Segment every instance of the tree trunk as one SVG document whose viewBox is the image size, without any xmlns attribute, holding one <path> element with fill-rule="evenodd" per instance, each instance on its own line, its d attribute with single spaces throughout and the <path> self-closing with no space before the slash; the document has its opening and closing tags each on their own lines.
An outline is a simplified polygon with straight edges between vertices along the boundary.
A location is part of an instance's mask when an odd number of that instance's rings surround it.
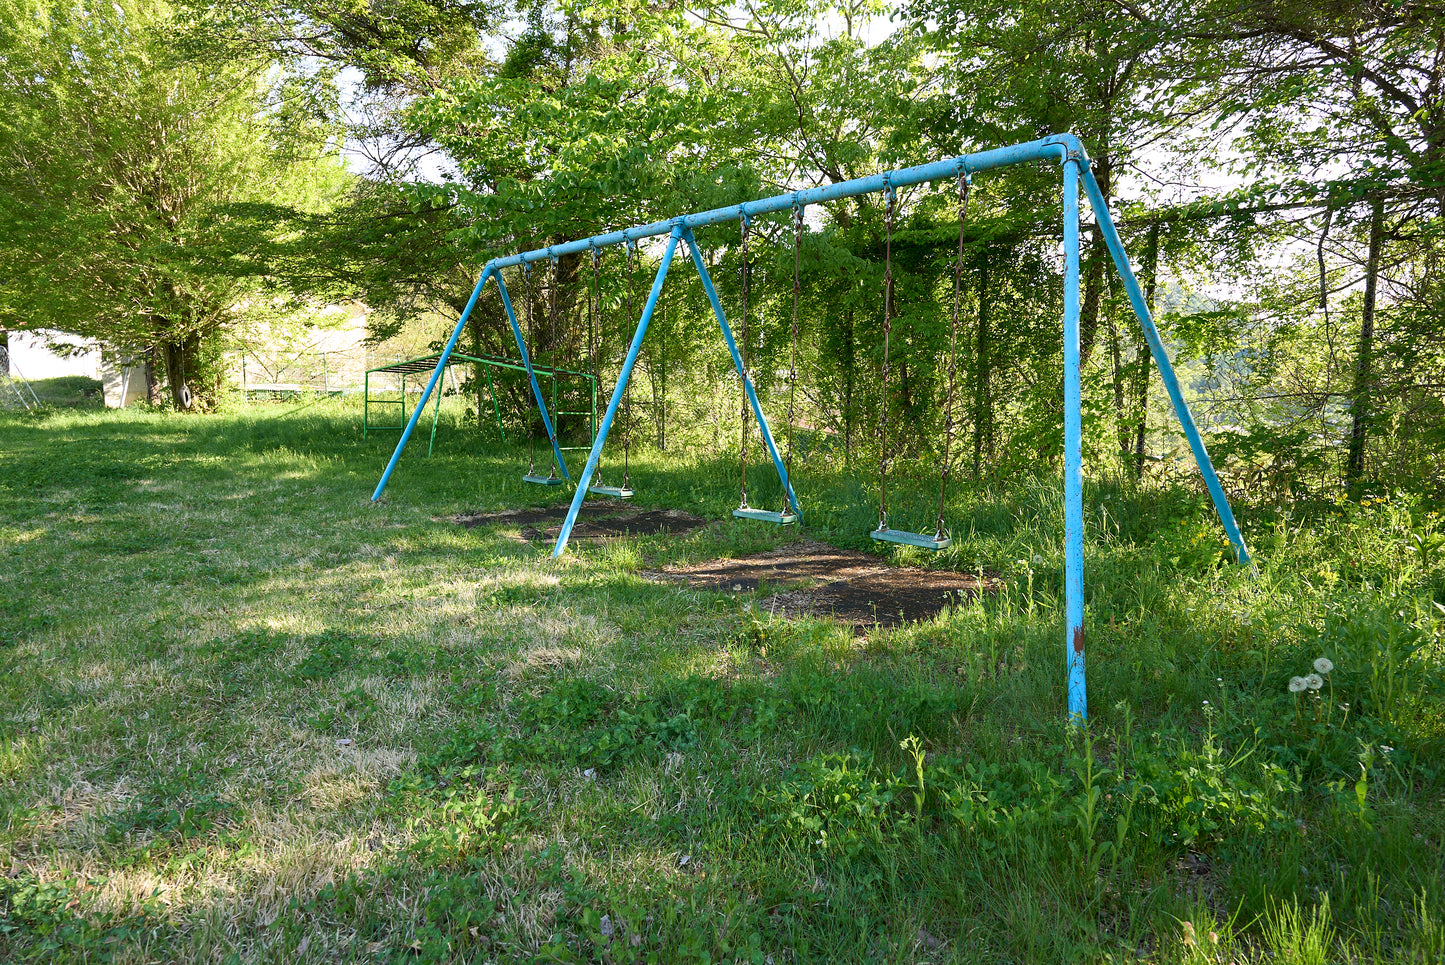
<svg viewBox="0 0 1445 965">
<path fill-rule="evenodd" d="M 484 405 L 484 367 L 482 363 L 474 363 L 472 376 L 476 393 L 476 423 L 478 435 L 482 434 Z M 472 354 L 477 357 L 484 355 L 479 326 L 470 324 L 472 339 Z"/>
<path fill-rule="evenodd" d="M 989 277 L 989 254 L 986 249 L 981 260 L 978 281 L 978 309 L 976 335 L 973 429 L 973 475 L 976 480 L 981 474 L 986 438 L 990 436 L 989 425 L 991 420 L 990 379 L 991 360 L 990 356 Z"/>
<path fill-rule="evenodd" d="M 655 381 L 655 404 L 658 427 L 658 450 L 665 452 L 667 448 L 666 428 L 667 414 L 667 331 L 664 331 L 658 352 L 657 377 Z"/>
<path fill-rule="evenodd" d="M 1142 479 L 1147 436 L 1148 394 L 1153 359 L 1149 340 L 1145 337 L 1140 340 L 1134 384 L 1138 418 L 1134 446 L 1135 480 Z M 1157 222 L 1151 225 L 1145 255 L 1145 285 L 1144 296 L 1147 309 L 1152 315 L 1155 310 L 1155 302 L 1160 226 Z"/>
<path fill-rule="evenodd" d="M 1361 322 L 1357 350 L 1355 378 L 1352 396 L 1352 424 L 1346 476 L 1347 487 L 1352 493 L 1356 491 L 1363 476 L 1365 447 L 1371 395 L 1373 336 L 1378 271 L 1383 237 L 1383 201 L 1377 197 L 1371 204 L 1371 221 Z"/>
<path fill-rule="evenodd" d="M 1101 229 L 1097 225 L 1100 219 L 1099 212 L 1094 213 L 1096 225 L 1090 235 L 1090 241 L 1083 263 L 1083 293 L 1080 309 L 1080 368 L 1086 367 L 1096 342 L 1098 329 L 1105 263 L 1108 256 Z M 1094 173 L 1103 201 L 1106 207 L 1111 197 L 1111 162 L 1107 154 L 1102 154 L 1094 163 Z"/>
<path fill-rule="evenodd" d="M 1113 389 L 1117 440 L 1120 454 L 1120 469 L 1122 473 L 1127 466 L 1132 448 L 1132 434 L 1127 407 L 1122 355 L 1122 336 L 1116 317 L 1116 313 L 1111 310 L 1108 314 Z"/>
<path fill-rule="evenodd" d="M 154 346 L 147 351 L 145 365 L 145 375 L 147 391 L 147 401 L 153 405 L 158 405 L 160 401 L 160 385 L 157 376 L 156 365 L 157 351 Z"/>
<path fill-rule="evenodd" d="M 173 403 L 178 411 L 186 411 L 203 408 L 201 398 L 189 384 L 189 380 L 194 374 L 199 355 L 201 339 L 199 335 L 191 334 L 176 340 L 162 343 L 161 348 L 165 368 L 167 388 Z"/>
</svg>

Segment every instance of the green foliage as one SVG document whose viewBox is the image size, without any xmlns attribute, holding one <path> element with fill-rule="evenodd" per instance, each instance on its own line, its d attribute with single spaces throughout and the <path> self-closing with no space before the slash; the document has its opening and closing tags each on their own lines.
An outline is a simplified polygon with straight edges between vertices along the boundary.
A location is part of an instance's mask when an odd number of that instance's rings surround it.
<svg viewBox="0 0 1445 965">
<path fill-rule="evenodd" d="M 293 677 L 300 681 L 314 681 L 332 678 L 343 672 L 354 668 L 357 662 L 357 652 L 356 641 L 343 634 L 327 632 L 312 639 L 310 649 L 305 657 L 297 663 L 292 672 Z"/>
<path fill-rule="evenodd" d="M 235 804 L 211 792 L 181 793 L 182 800 L 178 800 L 177 788 L 164 787 L 151 790 L 139 796 L 130 807 L 106 818 L 108 840 L 119 843 L 138 835 L 151 836 L 179 843 L 198 837 L 206 837 L 214 830 L 230 825 L 229 815 L 235 812 Z"/>
<path fill-rule="evenodd" d="M 345 181 L 334 153 L 323 146 L 329 132 L 306 129 L 299 143 L 281 139 L 283 131 L 269 127 L 263 63 L 243 59 L 185 60 L 172 46 L 177 11 L 158 0 L 71 4 L 34 0 L 11 0 L 0 7 L 0 58 L 6 80 L 0 102 L 0 222 L 2 226 L 0 306 L 8 327 L 51 329 L 99 339 L 130 355 L 151 352 L 179 407 L 182 384 L 191 384 L 205 407 L 214 405 L 220 366 L 220 334 L 236 322 L 241 303 L 261 287 L 252 273 L 235 273 L 230 262 L 254 228 L 235 224 L 225 206 L 264 198 L 312 211 L 329 203 Z"/>
<path fill-rule="evenodd" d="M 129 947 L 144 940 L 164 917 L 164 904 L 156 894 L 148 898 L 133 913 L 89 915 L 79 909 L 96 882 L 74 878 L 42 879 L 32 875 L 0 876 L 0 943 L 22 935 L 28 938 L 23 949 L 17 951 L 15 961 L 64 963 L 89 961 L 110 962 L 125 956 Z"/>
<path fill-rule="evenodd" d="M 487 858 L 531 828 L 528 803 L 518 800 L 516 789 L 511 787 L 494 797 L 483 788 L 472 787 L 467 774 L 458 774 L 462 786 L 450 786 L 438 792 L 428 806 L 409 810 L 408 827 L 416 832 L 411 852 L 423 867 L 463 869 L 484 867 Z M 436 918 L 440 909 L 451 903 L 431 897 L 427 909 L 429 917 Z M 477 923 L 489 916 L 484 905 L 475 911 Z"/>
<path fill-rule="evenodd" d="M 632 701 L 584 679 L 563 684 L 555 690 L 514 700 L 508 707 L 521 731 L 505 735 L 489 724 L 479 725 L 450 739 L 425 760 L 428 767 L 444 774 L 450 768 L 516 759 L 564 762 L 583 768 L 617 767 L 639 758 L 655 759 L 663 752 L 685 751 L 697 741 L 696 725 L 687 710 L 670 714 L 659 701 Z"/>
</svg>

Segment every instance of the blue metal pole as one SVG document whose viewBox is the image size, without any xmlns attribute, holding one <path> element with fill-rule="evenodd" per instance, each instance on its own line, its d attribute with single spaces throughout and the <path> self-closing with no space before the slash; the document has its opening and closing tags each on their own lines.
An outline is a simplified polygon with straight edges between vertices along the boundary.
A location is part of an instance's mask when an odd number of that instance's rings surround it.
<svg viewBox="0 0 1445 965">
<path fill-rule="evenodd" d="M 801 512 L 784 462 L 779 454 L 750 377 L 744 369 L 742 359 L 713 283 L 691 229 L 685 229 L 683 237 L 689 246 L 693 260 L 737 370 L 742 379 L 746 394 L 792 509 L 801 519 Z"/>
<path fill-rule="evenodd" d="M 599 430 L 580 478 L 585 481 L 593 478 L 612 423 L 624 395 L 644 337 L 660 296 L 666 276 L 684 227 L 679 219 L 672 229 L 646 304 L 623 364 Z M 565 550 L 578 513 L 587 493 L 587 484 L 577 486 L 554 548 L 553 557 L 560 557 Z"/>
<path fill-rule="evenodd" d="M 1068 709 L 1070 720 L 1077 725 L 1087 721 L 1087 701 L 1085 685 L 1083 571 L 1083 527 L 1081 413 L 1079 214 L 1078 181 L 1083 160 L 1070 151 L 1063 162 L 1063 235 L 1065 254 L 1064 296 L 1064 447 L 1065 597 Z"/>
<path fill-rule="evenodd" d="M 446 344 L 419 403 L 411 416 L 371 498 L 374 501 L 380 498 L 399 460 L 401 454 L 425 407 L 430 395 L 444 370 L 448 360 L 488 278 L 497 270 L 489 266 L 483 270 L 465 307 L 459 318 L 449 339 Z M 500 273 L 497 277 L 500 284 Z"/>
<path fill-rule="evenodd" d="M 1244 566 L 1250 559 L 1247 548 L 1189 407 L 1184 398 L 1168 354 L 1152 318 L 1149 307 L 1131 267 L 1120 238 L 1093 174 L 1086 168 L 1084 174 L 1085 187 L 1096 218 L 1146 338 L 1149 343 L 1160 374 L 1210 494 L 1220 520 L 1235 550 L 1238 563 Z"/>
<path fill-rule="evenodd" d="M 531 385 L 535 400 L 544 422 L 544 426 L 554 450 L 554 455 L 564 477 L 570 480 L 570 476 L 557 439 L 530 357 L 525 341 L 515 315 L 503 277 L 502 272 L 498 269 L 495 274 L 507 318 Z M 553 377 L 555 383 L 555 371 Z"/>
<path fill-rule="evenodd" d="M 554 246 L 494 259 L 488 266 L 498 269 L 570 254 L 584 253 L 592 249 L 667 234 L 679 226 L 689 229 L 738 220 L 743 214 L 752 217 L 791 210 L 795 205 L 806 206 L 882 191 L 890 184 L 896 189 L 936 180 L 951 180 L 961 173 L 978 172 L 1020 163 L 1043 160 L 1056 160 L 1064 151 L 1086 157 L 1078 137 L 1068 132 L 1024 143 L 866 177 L 711 210 L 577 240 Z"/>
</svg>

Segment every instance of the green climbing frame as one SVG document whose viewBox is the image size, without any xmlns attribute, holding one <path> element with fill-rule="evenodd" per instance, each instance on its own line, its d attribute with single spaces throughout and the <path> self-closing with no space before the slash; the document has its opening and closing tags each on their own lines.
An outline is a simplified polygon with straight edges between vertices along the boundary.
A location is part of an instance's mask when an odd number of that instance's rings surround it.
<svg viewBox="0 0 1445 965">
<path fill-rule="evenodd" d="M 401 361 L 366 370 L 365 377 L 363 417 L 363 439 L 373 431 L 398 431 L 404 429 L 409 417 L 406 400 L 406 380 L 408 375 L 433 373 L 441 357 L 440 353 Z M 588 450 L 596 436 L 597 418 L 597 379 L 591 374 L 549 366 L 533 364 L 532 371 L 540 378 L 550 379 L 551 416 L 588 416 L 588 445 L 560 447 L 565 450 Z M 503 357 L 465 355 L 454 353 L 448 357 L 447 364 L 475 364 L 486 375 L 493 411 L 503 443 L 507 438 L 491 373 L 492 367 L 526 373 L 527 368 L 522 362 Z M 582 379 L 587 385 L 588 409 L 558 410 L 558 380 L 567 378 Z M 373 398 L 370 388 L 372 374 L 381 373 L 401 376 L 399 398 Z M 397 424 L 376 424 L 371 421 L 370 411 L 372 406 L 399 406 L 400 420 Z M 437 391 L 427 455 L 433 452 L 442 393 Z"/>
</svg>

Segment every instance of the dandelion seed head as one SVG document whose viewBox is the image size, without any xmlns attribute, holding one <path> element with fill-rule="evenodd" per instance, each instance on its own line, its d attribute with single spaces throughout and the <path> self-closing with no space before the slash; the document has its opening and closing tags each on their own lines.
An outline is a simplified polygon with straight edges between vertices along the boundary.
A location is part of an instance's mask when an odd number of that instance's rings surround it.
<svg viewBox="0 0 1445 965">
<path fill-rule="evenodd" d="M 1319 674 L 1329 674 L 1334 668 L 1334 664 L 1326 657 L 1321 656 L 1313 662 L 1314 669 Z"/>
<path fill-rule="evenodd" d="M 1316 691 L 1322 688 L 1324 682 L 1322 677 L 1317 674 L 1311 674 L 1304 678 L 1307 688 L 1312 691 Z"/>
<path fill-rule="evenodd" d="M 1304 677 L 1294 676 L 1289 682 L 1288 688 L 1291 693 L 1300 693 L 1306 689 L 1306 682 Z"/>
</svg>

